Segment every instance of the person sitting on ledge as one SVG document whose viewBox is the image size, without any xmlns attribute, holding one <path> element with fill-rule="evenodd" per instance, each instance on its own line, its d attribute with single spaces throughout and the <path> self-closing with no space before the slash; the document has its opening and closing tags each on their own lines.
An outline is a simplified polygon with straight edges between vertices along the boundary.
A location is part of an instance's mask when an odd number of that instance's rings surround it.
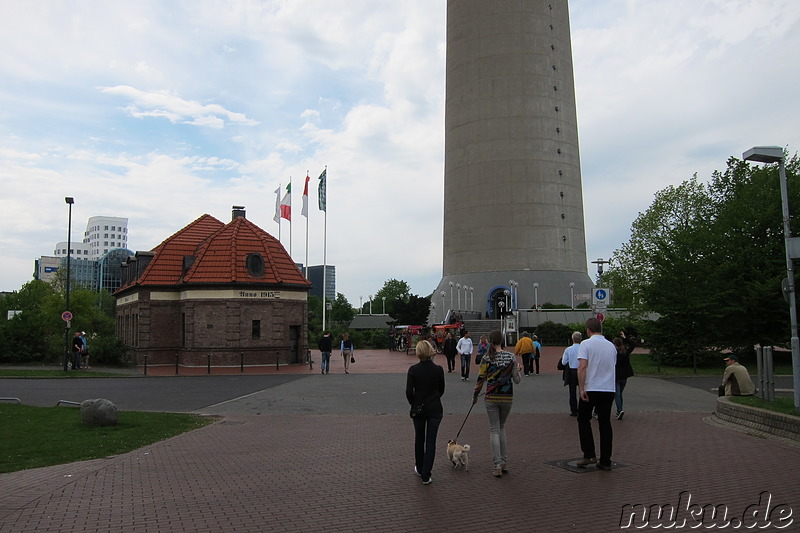
<svg viewBox="0 0 800 533">
<path fill-rule="evenodd" d="M 720 387 L 720 396 L 751 396 L 755 394 L 755 387 L 746 368 L 739 363 L 737 356 L 730 354 L 724 360 L 726 367 L 723 377 L 722 385 Z"/>
</svg>

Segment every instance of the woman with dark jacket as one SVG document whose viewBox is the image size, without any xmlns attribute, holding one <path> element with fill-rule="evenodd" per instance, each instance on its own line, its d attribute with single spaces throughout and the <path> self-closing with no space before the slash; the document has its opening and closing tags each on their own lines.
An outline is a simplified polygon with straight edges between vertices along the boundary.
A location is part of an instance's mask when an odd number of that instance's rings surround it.
<svg viewBox="0 0 800 533">
<path fill-rule="evenodd" d="M 636 346 L 635 339 L 626 337 L 625 333 L 621 331 L 620 336 L 613 339 L 614 344 L 617 349 L 617 361 L 615 371 L 616 377 L 616 388 L 615 399 L 617 419 L 622 420 L 624 415 L 623 404 L 623 393 L 628 378 L 634 376 L 634 372 L 630 360 L 630 355 Z"/>
<path fill-rule="evenodd" d="M 452 333 L 448 332 L 444 342 L 442 351 L 445 356 L 447 360 L 448 372 L 453 372 L 455 365 L 455 361 L 457 353 L 457 341 L 453 337 Z"/>
<path fill-rule="evenodd" d="M 436 453 L 436 442 L 438 429 L 443 417 L 443 410 L 440 398 L 443 396 L 445 388 L 444 372 L 441 366 L 435 364 L 432 360 L 435 350 L 430 342 L 423 340 L 416 345 L 416 353 L 420 362 L 410 367 L 407 374 L 406 397 L 412 409 L 412 416 L 415 432 L 415 471 L 422 479 L 423 486 L 432 483 L 431 473 Z M 414 410 L 419 407 L 419 415 L 414 416 Z"/>
</svg>

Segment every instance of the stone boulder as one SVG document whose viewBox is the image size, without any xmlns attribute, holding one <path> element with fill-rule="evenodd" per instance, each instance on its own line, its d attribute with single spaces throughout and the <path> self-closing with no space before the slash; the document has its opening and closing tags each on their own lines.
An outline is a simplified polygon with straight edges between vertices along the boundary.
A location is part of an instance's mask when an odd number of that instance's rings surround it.
<svg viewBox="0 0 800 533">
<path fill-rule="evenodd" d="M 99 398 L 101 399 L 92 399 L 83 401 L 81 405 L 81 415 L 84 424 L 91 426 L 112 426 L 117 424 L 118 420 L 118 409 L 110 400 Z"/>
</svg>

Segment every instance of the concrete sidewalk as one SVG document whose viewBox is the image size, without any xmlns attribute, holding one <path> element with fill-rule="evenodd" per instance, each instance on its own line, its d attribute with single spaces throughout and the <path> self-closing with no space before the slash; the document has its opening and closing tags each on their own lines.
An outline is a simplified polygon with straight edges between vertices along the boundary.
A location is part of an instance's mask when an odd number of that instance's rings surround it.
<svg viewBox="0 0 800 533">
<path fill-rule="evenodd" d="M 731 523 L 718 531 L 746 530 L 747 522 L 736 527 L 747 508 L 771 495 L 772 526 L 792 524 L 782 531 L 797 530 L 799 515 L 779 522 L 779 512 L 789 508 L 800 513 L 800 448 L 781 442 L 756 438 L 704 422 L 714 408 L 715 396 L 705 391 L 657 379 L 632 378 L 625 393 L 626 418 L 613 422 L 615 470 L 575 473 L 568 462 L 580 457 L 575 419 L 567 415 L 566 393 L 555 371 L 525 379 L 515 390 L 514 407 L 507 426 L 510 473 L 499 480 L 491 476 L 487 418 L 481 402 L 472 410 L 458 441 L 471 444 L 469 472 L 451 470 L 444 454 L 446 440 L 455 436 L 469 409 L 472 383 L 461 382 L 457 373 L 446 374 L 445 415 L 439 434 L 440 449 L 430 486 L 423 486 L 413 471 L 413 430 L 403 395 L 405 376 L 402 368 L 394 372 L 309 375 L 231 397 L 195 411 L 223 415 L 216 424 L 116 457 L 0 475 L 0 531 L 160 531 L 484 531 L 617 531 L 630 517 L 623 505 L 680 505 L 690 493 L 692 505 L 724 505 Z M 211 389 L 231 378 L 203 378 Z M 416 359 L 388 360 L 405 368 Z M 696 523 L 686 511 L 686 530 Z M 703 527 L 713 524 L 710 515 L 704 514 Z M 652 521 L 641 529 L 659 525 Z"/>
</svg>

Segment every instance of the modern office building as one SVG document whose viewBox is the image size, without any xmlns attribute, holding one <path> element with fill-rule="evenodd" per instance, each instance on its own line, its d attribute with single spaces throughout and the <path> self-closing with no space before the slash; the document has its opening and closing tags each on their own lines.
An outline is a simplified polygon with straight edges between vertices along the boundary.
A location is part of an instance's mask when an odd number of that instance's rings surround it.
<svg viewBox="0 0 800 533">
<path fill-rule="evenodd" d="M 577 122 L 568 7 L 567 0 L 492 1 L 480 0 L 447 0 L 443 276 L 433 296 L 447 309 L 478 312 L 482 316 L 497 317 L 503 309 L 532 308 L 547 301 L 557 304 L 569 304 L 576 294 L 590 292 L 592 285 L 587 266 Z M 439 321 L 447 311 L 436 308 Z"/>
<path fill-rule="evenodd" d="M 128 219 L 120 217 L 100 216 L 89 217 L 82 242 L 78 243 L 73 241 L 70 254 L 75 257 L 92 259 L 96 261 L 110 251 L 116 249 L 126 249 L 128 245 Z M 67 243 L 64 241 L 57 244 L 53 255 L 57 257 L 67 257 Z"/>
<path fill-rule="evenodd" d="M 336 300 L 336 271 L 335 266 L 329 265 L 308 266 L 307 273 L 307 279 L 312 282 L 312 287 L 309 293 L 318 298 L 322 299 L 323 293 L 323 284 L 325 287 L 325 300 L 329 302 Z M 327 275 L 324 275 L 327 269 Z"/>
</svg>

